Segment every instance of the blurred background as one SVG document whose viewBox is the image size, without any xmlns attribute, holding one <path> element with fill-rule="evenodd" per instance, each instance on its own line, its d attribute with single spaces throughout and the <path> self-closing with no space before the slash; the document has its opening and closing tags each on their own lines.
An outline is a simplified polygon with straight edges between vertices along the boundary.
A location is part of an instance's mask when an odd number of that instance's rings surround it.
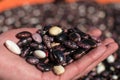
<svg viewBox="0 0 120 80">
<path fill-rule="evenodd" d="M 0 34 L 9 30 L 12 29 L 20 28 L 25 27 L 32 27 L 41 29 L 42 27 L 43 26 L 52 24 L 53 25 L 59 25 L 66 28 L 77 27 L 84 32 L 87 32 L 90 28 L 95 27 L 99 28 L 103 33 L 103 34 L 101 37 L 101 39 L 103 39 L 107 37 L 111 37 L 115 39 L 120 46 L 120 43 L 120 0 L 83 0 L 85 1 L 77 0 L 32 0 L 19 0 L 21 1 L 15 0 L 0 0 Z M 111 55 L 105 60 L 96 66 L 96 68 L 95 68 L 84 77 L 83 76 L 82 80 L 120 80 L 120 48 L 119 50 L 112 55 Z"/>
</svg>

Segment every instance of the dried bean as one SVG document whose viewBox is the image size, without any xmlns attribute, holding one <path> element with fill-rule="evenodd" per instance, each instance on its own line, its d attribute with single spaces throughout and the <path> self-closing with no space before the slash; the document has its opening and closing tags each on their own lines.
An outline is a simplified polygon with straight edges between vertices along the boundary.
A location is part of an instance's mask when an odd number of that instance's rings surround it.
<svg viewBox="0 0 120 80">
<path fill-rule="evenodd" d="M 44 45 L 42 44 L 34 43 L 30 43 L 30 47 L 33 49 L 38 49 L 36 50 L 40 49 L 42 50 L 46 49 Z"/>
<path fill-rule="evenodd" d="M 54 66 L 53 69 L 54 73 L 58 75 L 60 75 L 64 73 L 65 71 L 64 67 L 60 65 L 58 66 Z"/>
<path fill-rule="evenodd" d="M 63 52 L 59 50 L 53 50 L 50 54 L 50 60 L 56 64 L 63 64 L 65 61 L 65 57 Z"/>
<path fill-rule="evenodd" d="M 30 37 L 22 39 L 17 43 L 19 45 L 17 46 L 23 47 L 24 46 L 28 46 L 30 42 L 31 43 L 32 42 L 32 38 Z"/>
<path fill-rule="evenodd" d="M 44 58 L 46 58 L 46 53 L 44 51 L 40 50 L 35 50 L 34 53 L 35 56 L 41 59 Z"/>
<path fill-rule="evenodd" d="M 95 40 L 90 39 L 86 39 L 82 41 L 83 44 L 90 45 L 92 47 L 96 47 L 97 46 L 97 42 L 96 44 Z"/>
<path fill-rule="evenodd" d="M 46 72 L 51 70 L 52 68 L 53 67 L 49 64 L 39 63 L 35 66 L 41 71 Z"/>
<path fill-rule="evenodd" d="M 5 45 L 10 51 L 16 54 L 21 54 L 21 50 L 18 45 L 14 42 L 10 40 L 6 40 Z"/>
<path fill-rule="evenodd" d="M 36 33 L 32 35 L 33 40 L 38 43 L 41 43 L 42 42 L 42 38 L 41 38 L 40 34 Z"/>
<path fill-rule="evenodd" d="M 39 63 L 39 59 L 33 56 L 28 56 L 26 59 L 27 62 L 33 65 L 35 65 Z"/>
<path fill-rule="evenodd" d="M 24 32 L 21 32 L 17 34 L 16 35 L 17 38 L 21 39 L 31 37 L 32 34 L 31 33 L 27 31 L 22 31 Z"/>
<path fill-rule="evenodd" d="M 66 63 L 69 64 L 73 62 L 73 59 L 68 55 L 66 55 Z"/>
<path fill-rule="evenodd" d="M 21 52 L 20 56 L 24 58 L 30 54 L 30 47 L 26 48 L 22 48 L 22 52 Z"/>
<path fill-rule="evenodd" d="M 52 26 L 49 30 L 49 34 L 53 36 L 56 36 L 62 33 L 62 29 L 61 28 L 56 26 Z"/>
<path fill-rule="evenodd" d="M 83 56 L 83 54 L 87 53 L 86 52 L 86 49 L 82 48 L 80 48 L 76 50 L 69 55 L 74 59 L 78 59 Z"/>
<path fill-rule="evenodd" d="M 52 45 L 51 46 L 52 48 L 60 45 L 60 43 L 56 43 L 54 42 L 50 44 Z"/>
<path fill-rule="evenodd" d="M 68 38 L 66 34 L 64 33 L 61 34 L 55 37 L 55 40 L 58 42 L 63 42 L 67 40 Z"/>
<path fill-rule="evenodd" d="M 51 48 L 51 40 L 49 36 L 48 35 L 44 35 L 43 37 L 43 41 L 48 48 Z"/>
<path fill-rule="evenodd" d="M 78 49 L 78 47 L 76 43 L 71 41 L 65 41 L 64 44 L 65 46 L 71 49 Z"/>
<path fill-rule="evenodd" d="M 81 43 L 83 42 L 78 42 L 78 46 L 82 48 L 89 49 L 91 48 L 91 46 L 87 44 Z"/>
<path fill-rule="evenodd" d="M 70 33 L 69 36 L 70 39 L 76 42 L 82 41 L 81 40 L 81 38 L 79 34 L 74 32 L 75 33 Z"/>
</svg>

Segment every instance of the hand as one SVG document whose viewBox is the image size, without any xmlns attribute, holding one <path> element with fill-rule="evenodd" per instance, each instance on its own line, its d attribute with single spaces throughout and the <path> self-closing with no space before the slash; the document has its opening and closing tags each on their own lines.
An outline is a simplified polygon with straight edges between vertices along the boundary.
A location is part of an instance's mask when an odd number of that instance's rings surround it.
<svg viewBox="0 0 120 80">
<path fill-rule="evenodd" d="M 21 29 L 17 29 L 6 32 L 0 35 L 0 53 L 0 80 L 71 80 L 71 79 L 73 80 L 79 76 L 80 77 L 81 77 L 87 73 L 92 69 L 99 63 L 102 61 L 117 50 L 118 49 L 118 45 L 117 44 L 113 39 L 109 38 L 105 39 L 100 46 L 94 49 L 80 59 L 72 63 L 65 67 L 65 73 L 59 76 L 55 75 L 52 71 L 48 72 L 42 72 L 37 69 L 33 66 L 27 63 L 24 59 L 19 57 L 19 56 L 12 53 L 4 46 L 4 42 L 9 39 L 15 42 L 16 42 L 19 40 L 14 36 L 18 33 L 22 31 L 29 31 L 34 34 L 37 29 L 31 28 L 23 28 Z M 101 31 L 97 29 L 96 29 L 89 32 L 88 33 L 93 36 L 95 37 L 99 37 L 101 35 Z"/>
</svg>

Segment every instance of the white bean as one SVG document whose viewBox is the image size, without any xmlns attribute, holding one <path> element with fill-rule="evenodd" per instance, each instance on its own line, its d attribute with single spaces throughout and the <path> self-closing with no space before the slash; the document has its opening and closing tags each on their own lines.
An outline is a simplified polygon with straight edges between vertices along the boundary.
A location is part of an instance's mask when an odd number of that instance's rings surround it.
<svg viewBox="0 0 120 80">
<path fill-rule="evenodd" d="M 12 52 L 16 54 L 21 54 L 21 51 L 18 45 L 14 42 L 10 40 L 6 40 L 5 44 L 8 49 Z"/>
</svg>

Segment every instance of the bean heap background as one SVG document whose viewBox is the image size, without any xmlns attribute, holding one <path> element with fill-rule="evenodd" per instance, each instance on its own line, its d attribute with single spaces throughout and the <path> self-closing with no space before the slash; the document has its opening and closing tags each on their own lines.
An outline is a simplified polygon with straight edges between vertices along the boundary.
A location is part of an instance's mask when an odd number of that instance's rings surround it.
<svg viewBox="0 0 120 80">
<path fill-rule="evenodd" d="M 42 30 L 38 30 L 36 33 L 32 34 L 30 32 L 26 31 L 21 32 L 17 34 L 16 35 L 17 38 L 20 39 L 17 44 L 20 48 L 21 51 L 20 56 L 26 59 L 27 62 L 34 65 L 40 70 L 44 72 L 44 71 L 48 71 L 52 70 L 56 73 L 54 74 L 60 75 L 65 72 L 64 66 L 65 66 L 71 63 L 75 60 L 78 59 L 84 55 L 82 54 L 86 54 L 91 50 L 96 47 L 100 44 L 100 41 L 98 40 L 93 39 L 90 35 L 84 33 L 76 28 L 66 29 L 62 29 L 61 27 L 55 26 L 44 26 Z M 7 45 L 6 47 L 8 47 Z"/>
<path fill-rule="evenodd" d="M 62 2 L 60 3 L 53 3 L 45 4 L 39 5 L 41 4 L 31 5 L 24 5 L 20 7 L 13 9 L 7 10 L 3 12 L 0 13 L 0 33 L 7 31 L 11 29 L 26 27 L 35 27 L 41 29 L 44 24 L 47 25 L 51 24 L 60 25 L 64 28 L 78 27 L 81 30 L 85 32 L 87 32 L 88 29 L 92 27 L 96 27 L 102 30 L 103 36 L 102 34 L 102 38 L 111 37 L 113 37 L 120 45 L 120 27 L 119 29 L 120 23 L 120 8 L 119 3 L 113 4 L 104 5 L 100 5 L 94 2 L 79 2 L 67 4 L 67 3 Z M 117 52 L 112 55 L 102 62 L 94 69 L 87 75 L 81 80 L 119 80 L 120 78 L 120 71 L 119 73 L 120 67 L 120 48 Z M 99 16 L 102 16 L 102 18 L 99 18 Z M 102 15 L 101 13 L 102 11 Z M 105 13 L 105 17 L 104 15 Z"/>
</svg>

